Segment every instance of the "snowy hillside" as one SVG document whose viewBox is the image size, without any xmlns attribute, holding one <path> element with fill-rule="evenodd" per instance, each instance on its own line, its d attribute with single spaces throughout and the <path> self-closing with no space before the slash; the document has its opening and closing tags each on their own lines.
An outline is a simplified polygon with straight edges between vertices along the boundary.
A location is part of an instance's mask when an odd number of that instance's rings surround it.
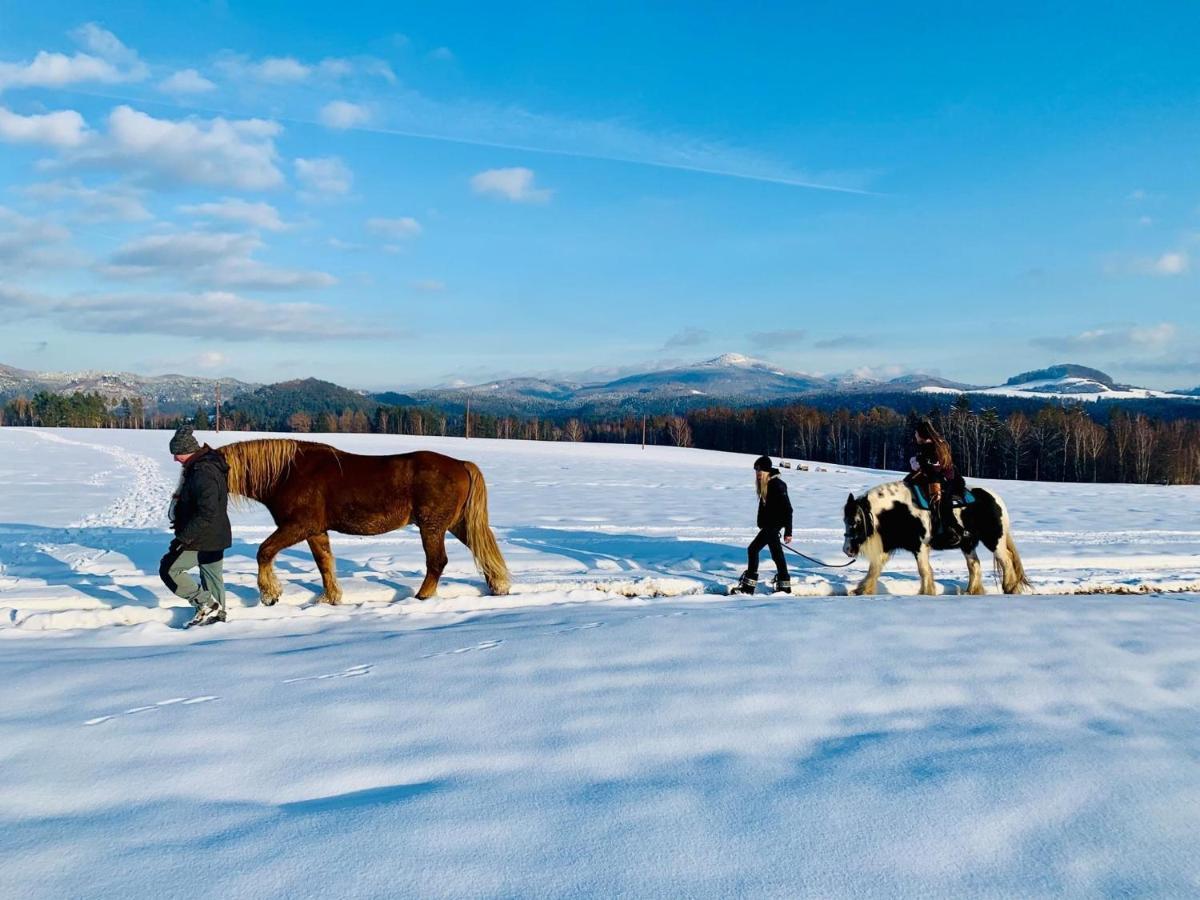
<svg viewBox="0 0 1200 900">
<path fill-rule="evenodd" d="M 1064 364 L 1015 376 L 1001 386 L 969 389 L 953 388 L 937 385 L 925 385 L 919 389 L 926 393 L 958 394 L 963 393 L 990 396 L 1019 397 L 1090 401 L 1103 400 L 1190 399 L 1188 395 L 1119 384 L 1103 372 L 1078 365 Z"/>
<path fill-rule="evenodd" d="M 0 429 L 0 671 L 7 701 L 0 710 L 0 897 L 763 896 L 1189 896 L 1200 890 L 1196 707 L 1200 700 L 1200 488 L 1000 483 L 1037 596 L 958 597 L 966 572 L 959 553 L 934 558 L 942 598 L 917 598 L 914 564 L 898 557 L 881 582 L 889 597 L 846 598 L 862 569 L 794 569 L 801 597 L 730 598 L 714 593 L 741 572 L 755 509 L 749 457 L 682 449 L 373 436 L 328 436 L 338 446 L 372 454 L 430 447 L 480 463 L 489 483 L 493 524 L 513 572 L 513 596 L 485 597 L 465 549 L 454 543 L 440 598 L 413 600 L 423 559 L 413 530 L 372 538 L 332 537 L 347 605 L 312 606 L 320 585 L 307 549 L 281 555 L 284 601 L 266 609 L 255 599 L 253 551 L 271 527 L 261 507 L 234 511 L 230 622 L 191 633 L 176 628 L 188 615 L 157 581 L 166 503 L 177 473 L 161 432 Z M 785 473 L 796 510 L 796 544 L 816 556 L 839 562 L 844 496 L 891 476 L 818 465 Z"/>
</svg>

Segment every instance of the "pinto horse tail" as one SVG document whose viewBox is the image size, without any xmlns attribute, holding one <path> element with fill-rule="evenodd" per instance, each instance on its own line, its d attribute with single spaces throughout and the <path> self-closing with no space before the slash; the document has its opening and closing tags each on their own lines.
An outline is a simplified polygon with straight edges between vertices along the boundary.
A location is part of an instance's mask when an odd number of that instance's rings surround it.
<svg viewBox="0 0 1200 900">
<path fill-rule="evenodd" d="M 508 569 L 489 524 L 488 515 L 487 488 L 481 471 L 473 462 L 464 462 L 469 478 L 468 495 L 463 515 L 465 522 L 468 546 L 472 552 L 477 567 L 494 595 L 504 595 L 509 593 L 510 581 Z"/>
<path fill-rule="evenodd" d="M 993 560 L 996 571 L 1001 580 L 1004 592 L 1010 594 L 1018 593 L 1023 589 L 1033 588 L 1023 568 L 1023 563 L 1012 536 L 1012 528 L 1007 509 L 1001 505 L 1001 520 L 1003 532 L 1002 541 L 1005 553 L 996 553 Z"/>
</svg>

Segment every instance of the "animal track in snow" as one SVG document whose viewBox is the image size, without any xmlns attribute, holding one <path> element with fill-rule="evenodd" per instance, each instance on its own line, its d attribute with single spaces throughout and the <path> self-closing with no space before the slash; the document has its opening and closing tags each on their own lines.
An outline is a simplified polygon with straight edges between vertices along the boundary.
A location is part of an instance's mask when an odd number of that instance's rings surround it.
<svg viewBox="0 0 1200 900">
<path fill-rule="evenodd" d="M 429 654 L 422 657 L 423 659 L 427 659 L 445 656 L 493 649 L 504 642 L 501 640 L 490 640 L 481 642 L 475 645 Z"/>
<path fill-rule="evenodd" d="M 307 681 L 313 681 L 326 680 L 336 678 L 346 678 L 362 676 L 369 674 L 374 665 L 367 664 L 352 666 L 339 672 L 285 679 L 282 683 L 289 684 Z"/>
<path fill-rule="evenodd" d="M 134 707 L 112 715 L 100 716 L 83 722 L 84 726 L 92 726 L 99 725 L 117 718 L 132 715 L 153 711 L 176 705 L 186 706 L 215 701 L 221 698 L 211 695 L 195 697 L 179 697 L 171 698 L 147 705 Z"/>
<path fill-rule="evenodd" d="M 599 621 L 595 622 L 591 622 L 573 626 L 568 626 L 542 633 L 548 635 L 558 635 L 565 634 L 577 631 L 585 630 L 603 627 L 604 623 Z"/>
</svg>

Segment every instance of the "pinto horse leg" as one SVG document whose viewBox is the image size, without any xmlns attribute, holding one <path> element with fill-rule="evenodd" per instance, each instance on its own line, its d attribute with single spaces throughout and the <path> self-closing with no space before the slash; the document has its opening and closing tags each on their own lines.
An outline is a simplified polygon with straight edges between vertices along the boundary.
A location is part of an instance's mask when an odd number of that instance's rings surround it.
<svg viewBox="0 0 1200 900">
<path fill-rule="evenodd" d="M 432 526 L 422 525 L 420 529 L 422 542 L 425 551 L 427 567 L 426 575 L 416 595 L 417 599 L 423 600 L 432 596 L 436 593 L 439 581 L 448 561 L 445 545 L 445 528 L 440 526 Z"/>
<path fill-rule="evenodd" d="M 335 563 L 327 531 L 308 538 L 308 544 L 322 577 L 323 592 L 317 601 L 335 605 L 340 604 L 342 596 L 340 586 L 337 580 Z"/>
<path fill-rule="evenodd" d="M 257 554 L 258 570 L 258 584 L 262 605 L 275 605 L 282 593 L 282 588 L 275 574 L 273 562 L 278 553 L 304 539 L 306 535 L 304 530 L 296 526 L 280 526 L 261 544 Z"/>
<path fill-rule="evenodd" d="M 984 595 L 982 568 L 976 550 L 973 548 L 969 550 L 963 549 L 969 573 L 967 593 L 973 595 Z"/>
<path fill-rule="evenodd" d="M 923 544 L 918 551 L 914 554 L 920 578 L 920 592 L 924 595 L 933 595 L 937 593 L 930 559 L 931 553 L 929 545 Z"/>
<path fill-rule="evenodd" d="M 862 554 L 868 559 L 868 572 L 859 584 L 852 592 L 856 595 L 872 595 L 878 593 L 878 579 L 884 567 L 890 558 L 890 554 L 885 552 L 879 539 L 877 535 L 870 537 L 862 549 Z"/>
</svg>

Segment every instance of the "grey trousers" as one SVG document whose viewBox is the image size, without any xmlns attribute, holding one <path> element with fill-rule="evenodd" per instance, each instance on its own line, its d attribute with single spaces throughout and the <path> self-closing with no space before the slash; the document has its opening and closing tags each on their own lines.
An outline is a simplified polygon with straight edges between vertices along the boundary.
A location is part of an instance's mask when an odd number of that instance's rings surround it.
<svg viewBox="0 0 1200 900">
<path fill-rule="evenodd" d="M 225 609 L 225 594 L 223 582 L 223 551 L 196 551 L 179 549 L 173 546 L 161 560 L 159 573 L 165 585 L 176 595 L 186 600 L 196 607 L 215 601 L 221 609 Z M 187 571 L 199 566 L 200 584 L 195 583 Z"/>
</svg>

